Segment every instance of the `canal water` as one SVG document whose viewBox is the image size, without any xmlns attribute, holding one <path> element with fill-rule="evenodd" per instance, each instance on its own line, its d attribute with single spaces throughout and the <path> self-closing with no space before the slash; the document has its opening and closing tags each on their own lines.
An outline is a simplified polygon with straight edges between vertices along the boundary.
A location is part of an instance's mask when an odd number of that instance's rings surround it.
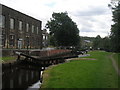
<svg viewBox="0 0 120 90">
<path fill-rule="evenodd" d="M 31 66 L 26 66 L 22 67 L 16 66 L 17 67 L 8 68 L 4 70 L 3 69 L 2 76 L 2 86 L 3 90 L 5 88 L 21 88 L 27 90 L 27 89 L 30 90 L 30 88 L 40 88 L 40 87 L 41 81 L 40 83 L 41 79 L 41 76 L 42 70 L 39 70 L 41 69 L 35 67 L 35 69 L 32 65 L 32 68 L 28 69 L 30 68 L 26 68 L 26 67 L 30 67 Z"/>
<path fill-rule="evenodd" d="M 28 89 L 26 90 L 33 90 L 31 89 L 39 90 L 39 88 L 40 88 L 42 83 L 41 83 L 40 79 L 39 81 L 33 84 L 32 86 L 28 87 Z M 41 71 L 41 76 L 42 78 L 43 71 Z"/>
<path fill-rule="evenodd" d="M 78 57 L 83 57 L 90 56 L 90 54 L 86 54 L 82 55 L 78 55 Z"/>
<path fill-rule="evenodd" d="M 39 90 L 41 83 L 39 80 L 38 82 L 27 88 L 29 89 L 26 90 L 33 90 L 31 89 Z"/>
</svg>

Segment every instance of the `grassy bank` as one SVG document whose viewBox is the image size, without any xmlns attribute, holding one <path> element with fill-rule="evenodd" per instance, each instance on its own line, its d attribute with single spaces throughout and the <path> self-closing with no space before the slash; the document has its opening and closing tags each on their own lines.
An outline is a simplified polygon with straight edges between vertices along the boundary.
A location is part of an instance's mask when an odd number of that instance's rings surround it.
<svg viewBox="0 0 120 90">
<path fill-rule="evenodd" d="M 12 61 L 17 59 L 17 57 L 13 56 L 8 56 L 6 57 L 0 57 L 0 60 L 3 60 L 5 62 Z"/>
<path fill-rule="evenodd" d="M 44 72 L 44 76 L 43 80 L 42 88 L 117 88 L 118 86 L 118 78 L 117 74 L 114 69 L 112 65 L 112 63 L 109 57 L 110 54 L 111 56 L 111 53 L 99 51 L 93 51 L 95 52 L 90 52 L 90 55 L 92 56 L 86 57 L 84 57 L 89 59 L 84 60 L 80 58 L 78 59 L 80 60 L 73 60 L 68 63 L 61 64 L 56 66 L 54 66 L 50 68 Z M 95 60 L 90 60 L 90 58 L 97 59 Z"/>
</svg>

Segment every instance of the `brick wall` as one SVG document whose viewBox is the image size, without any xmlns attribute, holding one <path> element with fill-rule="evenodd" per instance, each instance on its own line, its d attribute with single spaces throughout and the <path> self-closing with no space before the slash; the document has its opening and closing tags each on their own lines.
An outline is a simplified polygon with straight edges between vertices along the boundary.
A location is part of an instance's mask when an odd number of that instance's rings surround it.
<svg viewBox="0 0 120 90">
<path fill-rule="evenodd" d="M 44 57 L 49 56 L 51 56 L 64 53 L 71 52 L 71 50 L 65 50 L 61 49 L 57 49 L 55 50 L 51 50 L 41 51 L 37 51 L 31 52 L 31 55 L 36 56 Z"/>
<path fill-rule="evenodd" d="M 8 56 L 12 56 L 16 55 L 15 52 L 18 51 L 16 52 L 21 52 L 25 54 L 29 54 L 33 56 L 38 56 L 42 57 L 51 56 L 64 53 L 71 52 L 71 50 L 58 49 L 54 50 L 49 50 L 41 51 L 43 50 L 39 51 L 35 51 L 21 50 L 11 50 L 13 49 L 9 50 L 5 49 L 7 50 L 2 50 L 2 56 L 5 56 L 3 57 Z"/>
</svg>

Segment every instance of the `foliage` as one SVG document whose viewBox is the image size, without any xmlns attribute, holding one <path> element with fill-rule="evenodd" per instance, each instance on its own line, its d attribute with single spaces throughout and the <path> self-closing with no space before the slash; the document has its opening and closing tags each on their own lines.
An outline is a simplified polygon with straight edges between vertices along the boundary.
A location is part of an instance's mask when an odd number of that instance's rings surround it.
<svg viewBox="0 0 120 90">
<path fill-rule="evenodd" d="M 58 45 L 59 46 L 74 46 L 78 45 L 80 40 L 78 39 L 80 39 L 79 35 L 79 31 L 75 22 L 73 22 L 71 18 L 70 18 L 66 12 L 63 13 L 63 12 L 59 13 L 54 13 L 52 14 L 52 18 L 49 19 L 51 20 L 47 22 L 46 27 L 47 28 L 49 29 L 51 37 L 50 39 L 52 40 L 50 40 L 51 44 L 52 44 L 56 46 Z"/>
<path fill-rule="evenodd" d="M 101 44 L 102 42 L 102 49 L 106 51 L 111 51 L 110 46 L 110 38 L 109 37 L 105 37 L 103 38 Z"/>
<path fill-rule="evenodd" d="M 119 52 L 120 52 L 120 1 L 119 1 L 115 3 L 112 2 L 111 4 L 113 16 L 112 22 L 113 20 L 114 24 L 112 25 L 111 26 L 111 36 L 110 34 L 111 41 L 111 45 L 112 49 L 111 47 L 112 51 Z"/>
<path fill-rule="evenodd" d="M 86 58 L 93 58 L 97 60 L 74 60 L 68 63 L 61 64 L 57 66 L 52 67 L 52 68 L 47 70 L 44 74 L 47 73 L 46 77 L 43 77 L 48 81 L 43 82 L 42 87 L 47 88 L 117 88 L 118 86 L 118 79 L 117 74 L 112 66 L 112 64 L 111 60 L 107 57 L 112 54 L 111 53 L 99 51 L 93 51 L 95 52 L 90 52 L 90 54 L 91 56 Z"/>
<path fill-rule="evenodd" d="M 93 42 L 95 38 L 93 37 L 85 37 L 87 36 L 83 37 L 81 36 L 80 40 L 81 39 L 80 43 L 81 45 L 81 50 L 92 49 L 93 47 Z M 85 42 L 88 41 L 90 42 Z"/>
<path fill-rule="evenodd" d="M 118 63 L 118 67 L 120 70 L 120 62 L 119 57 L 120 59 L 120 53 L 114 53 L 113 57 L 115 58 L 117 65 Z"/>
<path fill-rule="evenodd" d="M 101 38 L 101 37 L 102 36 L 98 35 L 95 37 L 81 37 L 81 45 L 82 49 L 86 49 L 84 48 L 88 47 L 88 49 L 95 49 L 95 50 L 99 48 L 99 49 L 107 51 L 110 51 L 110 38 L 108 37 Z M 89 43 L 85 43 L 85 40 L 91 41 Z M 93 48 L 90 48 L 91 47 Z"/>
<path fill-rule="evenodd" d="M 99 34 L 98 37 L 97 35 L 93 41 L 93 47 L 95 50 L 98 49 L 107 51 L 111 51 L 110 44 L 110 38 L 108 37 L 101 38 Z"/>
<path fill-rule="evenodd" d="M 57 46 L 56 40 L 54 36 L 50 35 L 49 36 L 48 41 L 49 39 L 49 45 L 56 46 Z"/>
<path fill-rule="evenodd" d="M 100 35 L 97 35 L 93 42 L 93 48 L 96 49 L 101 48 L 101 43 L 102 45 L 101 41 L 102 43 L 102 37 L 101 39 Z"/>
</svg>

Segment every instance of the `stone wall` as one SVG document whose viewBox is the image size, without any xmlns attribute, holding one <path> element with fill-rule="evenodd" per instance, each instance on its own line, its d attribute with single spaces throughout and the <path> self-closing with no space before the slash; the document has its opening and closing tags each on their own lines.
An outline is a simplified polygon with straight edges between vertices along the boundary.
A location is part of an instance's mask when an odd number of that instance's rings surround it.
<svg viewBox="0 0 120 90">
<path fill-rule="evenodd" d="M 2 50 L 2 57 L 8 56 L 12 56 L 15 55 L 13 50 Z"/>
<path fill-rule="evenodd" d="M 51 56 L 64 53 L 71 52 L 71 50 L 65 50 L 61 49 L 57 49 L 55 50 L 51 50 L 39 51 L 35 51 L 30 53 L 30 55 L 43 57 L 50 56 Z"/>
<path fill-rule="evenodd" d="M 28 54 L 34 56 L 38 56 L 42 57 L 51 56 L 64 53 L 71 52 L 71 50 L 58 49 L 54 50 L 41 50 L 37 51 L 39 50 L 34 51 L 30 50 L 15 50 L 9 49 L 11 50 L 7 49 L 3 49 L 5 50 L 2 50 L 2 55 L 3 57 L 8 56 L 12 56 L 16 55 L 15 52 L 21 52 L 28 55 Z"/>
</svg>

